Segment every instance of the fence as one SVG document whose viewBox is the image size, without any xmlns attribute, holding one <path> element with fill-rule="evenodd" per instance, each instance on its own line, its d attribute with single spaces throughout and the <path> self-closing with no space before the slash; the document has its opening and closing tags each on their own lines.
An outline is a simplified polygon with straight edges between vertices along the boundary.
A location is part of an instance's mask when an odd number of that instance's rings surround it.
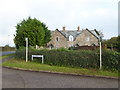
<svg viewBox="0 0 120 90">
<path fill-rule="evenodd" d="M 76 47 L 76 50 L 94 50 L 99 49 L 99 46 L 80 46 Z M 104 46 L 102 46 L 102 48 L 107 48 Z"/>
</svg>

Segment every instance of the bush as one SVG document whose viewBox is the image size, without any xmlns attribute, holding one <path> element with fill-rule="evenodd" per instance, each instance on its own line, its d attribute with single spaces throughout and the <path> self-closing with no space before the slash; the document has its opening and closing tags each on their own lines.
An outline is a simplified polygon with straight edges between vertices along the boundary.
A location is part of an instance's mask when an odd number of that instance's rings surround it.
<svg viewBox="0 0 120 90">
<path fill-rule="evenodd" d="M 119 53 L 115 51 L 107 50 L 103 50 L 102 59 L 103 64 L 102 62 L 104 69 L 111 70 L 119 70 L 120 72 L 120 69 L 118 68 L 120 68 L 119 64 L 120 60 L 120 53 Z"/>
<path fill-rule="evenodd" d="M 62 49 L 58 50 L 38 50 L 30 48 L 29 51 L 29 60 L 31 60 L 31 55 L 35 54 L 40 55 L 44 55 L 44 60 L 45 64 L 53 65 L 62 66 L 76 67 L 89 68 L 97 68 L 98 70 L 99 66 L 99 50 L 92 51 L 90 50 L 79 50 L 81 51 L 73 50 L 75 51 L 71 50 L 60 50 Z M 106 50 L 102 50 L 102 61 L 103 69 L 110 70 L 118 70 L 119 68 L 118 63 L 120 60 L 119 61 L 120 55 L 120 53 L 114 51 Z M 18 59 L 25 59 L 25 49 L 23 48 L 24 49 L 17 50 L 15 56 Z M 40 58 L 36 58 L 36 60 L 40 60 Z"/>
<path fill-rule="evenodd" d="M 8 45 L 3 46 L 5 47 L 1 47 L 2 49 L 2 51 L 15 51 L 15 47 L 11 47 Z"/>
</svg>

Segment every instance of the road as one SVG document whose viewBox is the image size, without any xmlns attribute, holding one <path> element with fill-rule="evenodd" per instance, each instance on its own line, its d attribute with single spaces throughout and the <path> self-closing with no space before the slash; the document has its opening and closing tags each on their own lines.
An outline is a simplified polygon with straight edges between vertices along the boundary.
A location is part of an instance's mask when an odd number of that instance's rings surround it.
<svg viewBox="0 0 120 90">
<path fill-rule="evenodd" d="M 0 56 L 11 54 L 15 53 L 15 51 L 8 51 L 4 52 L 0 52 Z M 1 64 L 6 61 L 12 58 L 14 56 L 9 56 L 11 57 L 8 57 L 2 60 L 1 56 L 0 58 L 0 64 Z"/>
<path fill-rule="evenodd" d="M 118 80 L 114 79 L 99 78 L 89 77 L 78 76 L 66 75 L 53 74 L 37 72 L 33 72 L 25 71 L 15 70 L 4 68 L 2 68 L 2 87 L 5 88 L 118 88 Z"/>
<path fill-rule="evenodd" d="M 10 51 L 6 52 L 0 52 L 0 57 L 2 55 L 6 55 L 11 54 L 16 52 L 14 51 Z"/>
<path fill-rule="evenodd" d="M 14 51 L 7 51 L 5 52 L 0 52 L 0 56 L 5 55 L 11 54 L 16 52 Z"/>
</svg>

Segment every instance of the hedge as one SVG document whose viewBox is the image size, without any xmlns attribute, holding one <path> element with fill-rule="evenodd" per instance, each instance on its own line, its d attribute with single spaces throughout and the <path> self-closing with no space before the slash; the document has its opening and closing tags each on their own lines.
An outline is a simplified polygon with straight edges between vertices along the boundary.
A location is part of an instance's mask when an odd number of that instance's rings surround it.
<svg viewBox="0 0 120 90">
<path fill-rule="evenodd" d="M 64 66 L 74 67 L 91 68 L 97 68 L 98 70 L 99 66 L 99 50 L 93 50 L 95 51 L 89 50 L 79 50 L 81 51 L 73 50 L 43 50 L 29 49 L 29 54 L 28 59 L 31 60 L 31 55 L 35 54 L 38 55 L 44 55 L 44 63 L 47 64 L 51 65 Z M 102 63 L 103 69 L 108 70 L 119 70 L 119 66 L 118 62 L 120 61 L 120 53 L 116 52 L 117 51 L 106 50 L 102 50 Z M 15 54 L 15 58 L 23 60 L 25 60 L 25 49 L 20 49 L 18 50 L 17 50 Z M 33 61 L 36 61 L 40 63 L 40 58 L 37 58 Z"/>
</svg>

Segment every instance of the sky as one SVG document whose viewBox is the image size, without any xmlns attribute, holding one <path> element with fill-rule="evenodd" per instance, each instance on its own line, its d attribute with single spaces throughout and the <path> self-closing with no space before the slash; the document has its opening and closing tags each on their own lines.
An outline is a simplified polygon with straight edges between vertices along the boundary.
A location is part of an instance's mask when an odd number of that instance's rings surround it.
<svg viewBox="0 0 120 90">
<path fill-rule="evenodd" d="M 46 24 L 50 30 L 55 30 L 57 27 L 60 31 L 64 25 L 66 28 L 66 30 L 77 30 L 77 28 L 79 25 L 81 30 L 87 28 L 90 30 L 96 29 L 104 34 L 104 38 L 102 39 L 109 39 L 112 37 L 116 37 L 118 34 L 118 4 L 119 0 L 0 0 L 0 46 L 3 46 L 8 44 L 11 46 L 15 46 L 14 43 L 13 38 L 14 40 L 14 35 L 16 32 L 16 28 L 14 27 L 24 19 L 26 19 L 30 16 L 31 18 L 35 18 Z"/>
</svg>

